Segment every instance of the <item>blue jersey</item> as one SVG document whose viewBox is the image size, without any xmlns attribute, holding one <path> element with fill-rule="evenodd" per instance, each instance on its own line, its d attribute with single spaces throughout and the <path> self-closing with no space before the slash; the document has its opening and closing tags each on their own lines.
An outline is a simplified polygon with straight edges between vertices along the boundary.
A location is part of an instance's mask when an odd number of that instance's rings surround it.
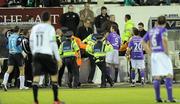
<svg viewBox="0 0 180 104">
<path fill-rule="evenodd" d="M 22 48 L 21 44 L 22 38 L 16 33 L 11 34 L 8 38 L 8 43 L 9 53 L 12 54 L 21 53 L 22 52 Z"/>
</svg>

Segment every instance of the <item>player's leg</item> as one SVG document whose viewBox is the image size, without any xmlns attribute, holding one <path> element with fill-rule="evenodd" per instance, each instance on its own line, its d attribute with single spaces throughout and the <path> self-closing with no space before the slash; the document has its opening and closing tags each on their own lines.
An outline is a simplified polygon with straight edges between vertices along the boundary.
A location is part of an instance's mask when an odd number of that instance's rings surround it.
<svg viewBox="0 0 180 104">
<path fill-rule="evenodd" d="M 38 104 L 38 89 L 40 77 L 38 76 L 34 76 L 33 79 L 32 87 L 33 91 L 34 100 L 35 104 Z"/>
<path fill-rule="evenodd" d="M 45 78 L 45 75 L 41 75 L 40 77 L 39 86 L 42 87 L 43 87 L 43 83 Z"/>
<path fill-rule="evenodd" d="M 24 86 L 25 80 L 25 71 L 24 58 L 22 54 L 17 54 L 15 57 L 16 62 L 19 67 L 20 74 L 19 79 L 20 77 L 20 89 L 27 89 L 29 88 Z"/>
<path fill-rule="evenodd" d="M 45 57 L 44 55 L 46 62 L 44 61 L 42 62 L 43 68 L 44 69 L 46 70 L 44 71 L 51 75 L 51 81 L 52 87 L 54 98 L 54 104 L 64 104 L 60 102 L 58 98 L 58 68 L 57 61 L 54 60 L 51 56 L 47 55 Z"/>
<path fill-rule="evenodd" d="M 135 79 L 136 74 L 135 73 L 136 69 L 134 68 L 132 68 L 131 71 L 131 86 L 134 87 L 135 87 L 136 80 Z"/>
<path fill-rule="evenodd" d="M 27 89 L 29 88 L 24 86 L 25 80 L 25 76 L 24 75 L 25 71 L 24 66 L 20 66 L 22 67 L 19 67 L 20 73 L 20 77 L 19 75 L 20 81 L 20 89 Z"/>
<path fill-rule="evenodd" d="M 155 93 L 157 103 L 158 102 L 163 102 L 160 95 L 160 83 L 161 77 L 159 76 L 154 76 L 154 78 L 153 82 Z"/>
<path fill-rule="evenodd" d="M 146 84 L 145 83 L 145 73 L 144 69 L 140 69 L 141 82 L 142 85 Z"/>
<path fill-rule="evenodd" d="M 132 67 L 130 75 L 131 75 L 131 87 L 135 87 L 136 80 L 135 79 L 136 73 L 135 73 L 137 69 L 136 70 L 137 66 L 137 61 L 132 59 L 131 58 L 131 63 Z"/>
<path fill-rule="evenodd" d="M 118 75 L 119 69 L 119 51 L 117 50 L 115 50 L 113 58 L 113 60 L 115 72 L 114 82 L 117 82 Z"/>
<path fill-rule="evenodd" d="M 111 75 L 111 73 L 113 65 L 113 53 L 115 52 L 108 52 L 106 55 L 105 59 L 106 63 L 106 71 L 109 76 Z"/>
<path fill-rule="evenodd" d="M 117 82 L 118 75 L 119 69 L 118 67 L 120 66 L 117 64 L 114 65 L 115 73 L 114 82 Z"/>
<path fill-rule="evenodd" d="M 9 64 L 8 69 L 4 75 L 3 82 L 2 81 L 2 86 L 5 92 L 6 90 L 7 92 L 7 83 L 9 76 L 9 75 L 13 70 L 14 66 L 10 65 Z"/>
<path fill-rule="evenodd" d="M 168 97 L 168 101 L 171 102 L 176 102 L 173 97 L 172 86 L 173 88 L 173 75 L 169 74 L 165 79 L 165 84 L 167 92 Z"/>
<path fill-rule="evenodd" d="M 140 70 L 141 82 L 142 85 L 144 85 L 145 81 L 145 73 L 144 68 L 145 70 L 145 64 L 144 60 L 138 60 L 139 62 L 138 61 L 138 66 Z"/>
<path fill-rule="evenodd" d="M 57 74 L 55 75 L 51 75 L 52 87 L 53 92 L 54 96 L 54 101 L 59 101 L 58 98 L 58 85 L 57 81 L 58 79 L 58 75 Z"/>
<path fill-rule="evenodd" d="M 44 55 L 40 54 L 35 54 L 33 57 L 33 65 L 32 63 L 33 71 L 33 81 L 32 86 L 34 99 L 34 103 L 37 104 L 38 104 L 38 87 L 39 85 L 40 75 L 43 75 L 44 74 L 44 70 L 41 70 L 44 68 L 42 62 L 45 62 L 43 61 L 47 62 L 47 60 L 43 59 L 46 57 Z"/>
<path fill-rule="evenodd" d="M 64 104 L 64 102 L 60 101 L 58 97 L 58 80 L 57 82 L 58 78 L 58 74 L 54 74 L 56 75 L 51 75 L 52 87 L 54 98 L 54 103 L 52 104 Z"/>
<path fill-rule="evenodd" d="M 7 82 L 9 78 L 10 72 L 11 74 L 14 68 L 15 63 L 16 64 L 14 59 L 14 55 L 10 54 L 9 53 L 8 60 L 8 68 L 4 75 L 3 82 L 2 81 L 2 86 L 5 91 L 7 91 Z"/>
</svg>

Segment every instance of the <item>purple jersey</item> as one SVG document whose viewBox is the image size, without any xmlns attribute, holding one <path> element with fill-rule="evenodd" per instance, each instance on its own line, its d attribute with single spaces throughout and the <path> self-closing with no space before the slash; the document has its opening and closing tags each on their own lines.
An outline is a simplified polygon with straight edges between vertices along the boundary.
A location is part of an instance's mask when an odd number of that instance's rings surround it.
<svg viewBox="0 0 180 104">
<path fill-rule="evenodd" d="M 108 35 L 107 40 L 108 41 L 109 41 L 111 45 L 112 45 L 114 49 L 119 50 L 121 43 L 121 39 L 119 35 L 115 32 L 112 32 Z"/>
<path fill-rule="evenodd" d="M 150 41 L 151 48 L 152 52 L 164 52 L 163 42 L 162 38 L 163 36 L 167 36 L 167 29 L 162 27 L 155 27 L 148 32 L 146 34 L 143 38 L 143 39 L 145 42 Z"/>
<path fill-rule="evenodd" d="M 134 59 L 140 59 L 138 60 L 144 59 L 144 57 L 142 45 L 141 43 L 142 39 L 140 36 L 133 36 L 131 40 L 128 45 L 129 48 L 131 48 L 131 58 Z"/>
</svg>

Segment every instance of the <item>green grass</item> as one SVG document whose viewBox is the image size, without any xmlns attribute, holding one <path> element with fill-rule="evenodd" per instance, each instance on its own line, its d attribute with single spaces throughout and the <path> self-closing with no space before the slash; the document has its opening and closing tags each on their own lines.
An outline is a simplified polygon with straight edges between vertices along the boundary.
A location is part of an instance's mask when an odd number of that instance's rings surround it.
<svg viewBox="0 0 180 104">
<path fill-rule="evenodd" d="M 141 88 L 108 88 L 102 89 L 98 88 L 86 89 L 59 89 L 59 98 L 66 102 L 66 104 L 156 104 L 154 98 L 154 92 L 153 88 L 145 88 L 139 87 Z M 0 104 L 33 104 L 32 90 L 24 91 L 23 91 L 12 89 L 11 89 L 7 91 L 9 92 L 5 92 L 1 90 L 0 91 Z M 39 98 L 40 104 L 52 104 L 53 98 L 52 94 L 51 89 L 40 89 L 39 92 Z M 176 99 L 180 99 L 180 89 L 179 87 L 175 87 L 177 88 L 174 88 L 174 95 Z M 161 90 L 161 92 L 162 98 L 166 99 L 166 91 L 164 87 Z M 180 103 L 176 103 L 176 104 L 180 104 Z"/>
</svg>

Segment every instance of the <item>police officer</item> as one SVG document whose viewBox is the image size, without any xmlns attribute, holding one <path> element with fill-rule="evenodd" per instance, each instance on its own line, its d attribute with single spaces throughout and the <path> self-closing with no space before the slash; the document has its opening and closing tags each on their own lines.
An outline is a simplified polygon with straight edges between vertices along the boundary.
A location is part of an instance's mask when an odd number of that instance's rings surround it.
<svg viewBox="0 0 180 104">
<path fill-rule="evenodd" d="M 67 65 L 68 73 L 69 80 L 68 87 L 71 88 L 78 88 L 79 80 L 79 71 L 76 61 L 76 53 L 79 52 L 80 52 L 80 50 L 76 42 L 71 37 L 73 33 L 72 31 L 69 31 L 65 33 L 64 36 L 66 36 L 66 40 L 64 40 L 61 44 L 59 48 L 59 53 L 63 59 L 63 65 L 64 63 L 66 67 Z M 74 76 L 74 82 L 72 87 L 72 85 L 73 78 Z"/>
<path fill-rule="evenodd" d="M 56 33 L 57 40 L 56 38 L 57 41 L 58 47 L 59 48 L 61 44 L 65 39 L 66 41 L 66 37 L 64 35 L 68 30 L 68 28 L 66 27 L 61 27 L 61 29 L 59 29 L 59 33 L 57 28 Z M 63 62 L 61 69 L 60 67 L 58 78 L 58 82 L 59 86 L 62 86 L 62 79 L 64 72 L 65 68 L 65 64 Z"/>
<path fill-rule="evenodd" d="M 95 60 L 92 58 L 95 57 L 87 52 L 85 52 L 85 55 L 87 55 L 90 61 L 91 70 L 90 71 L 88 78 L 88 83 L 93 83 L 93 81 L 92 81 L 94 77 L 96 67 Z M 96 37 L 94 36 L 97 34 L 90 34 L 88 37 L 83 40 L 83 44 L 84 43 L 88 45 L 94 45 L 96 41 Z"/>
<path fill-rule="evenodd" d="M 113 83 L 112 79 L 108 74 L 106 70 L 106 64 L 105 59 L 106 53 L 112 51 L 113 49 L 112 45 L 111 45 L 104 40 L 103 39 L 104 32 L 100 31 L 99 30 L 99 34 L 95 35 L 96 39 L 97 39 L 94 45 L 89 45 L 86 47 L 86 51 L 92 55 L 94 56 L 95 62 L 96 64 L 102 72 L 101 81 L 101 88 L 105 88 L 106 86 L 106 78 L 108 82 L 109 82 L 111 87 L 112 87 L 114 83 Z"/>
</svg>

